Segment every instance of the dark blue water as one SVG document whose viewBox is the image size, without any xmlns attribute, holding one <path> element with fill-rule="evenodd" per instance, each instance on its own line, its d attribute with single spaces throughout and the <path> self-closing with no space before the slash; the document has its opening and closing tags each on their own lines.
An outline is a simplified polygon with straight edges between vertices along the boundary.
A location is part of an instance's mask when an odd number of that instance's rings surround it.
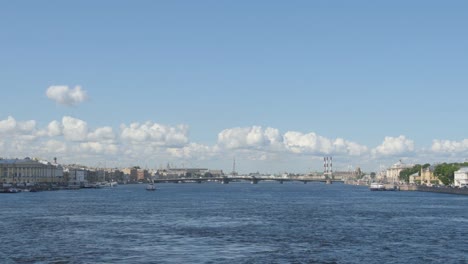
<svg viewBox="0 0 468 264">
<path fill-rule="evenodd" d="M 0 194 L 0 263 L 468 263 L 468 196 L 415 192 L 371 192 L 367 188 L 340 184 L 262 183 L 255 185 L 243 183 L 220 184 L 208 183 L 203 184 L 159 184 L 156 192 L 145 191 L 145 185 L 122 185 L 112 189 L 86 189 L 75 191 L 64 191 L 10 194 Z"/>
</svg>

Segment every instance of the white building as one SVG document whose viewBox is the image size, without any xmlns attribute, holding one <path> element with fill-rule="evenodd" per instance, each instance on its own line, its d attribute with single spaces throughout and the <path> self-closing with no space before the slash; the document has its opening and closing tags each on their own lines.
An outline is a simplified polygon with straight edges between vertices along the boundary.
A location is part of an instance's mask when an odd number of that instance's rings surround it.
<svg viewBox="0 0 468 264">
<path fill-rule="evenodd" d="M 454 173 L 454 185 L 460 187 L 468 186 L 468 167 L 462 167 L 462 168 Z"/>
<path fill-rule="evenodd" d="M 386 174 L 385 177 L 386 177 L 385 181 L 389 183 L 399 183 L 400 181 L 399 177 L 402 170 L 413 167 L 413 165 L 403 163 L 400 159 L 399 161 L 386 170 Z"/>
</svg>

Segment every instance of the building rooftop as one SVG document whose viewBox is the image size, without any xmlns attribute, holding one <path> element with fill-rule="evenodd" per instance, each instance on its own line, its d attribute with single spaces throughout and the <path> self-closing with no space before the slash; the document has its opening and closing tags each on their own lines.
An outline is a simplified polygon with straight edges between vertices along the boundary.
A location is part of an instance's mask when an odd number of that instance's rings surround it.
<svg viewBox="0 0 468 264">
<path fill-rule="evenodd" d="M 395 169 L 408 168 L 413 166 L 408 164 L 403 163 L 400 159 L 399 161 L 391 166 L 391 169 Z"/>
<path fill-rule="evenodd" d="M 427 171 L 433 172 L 435 170 L 435 166 L 434 165 L 430 165 L 430 166 L 422 170 Z"/>
<path fill-rule="evenodd" d="M 22 164 L 27 163 L 31 164 L 32 163 L 39 163 L 45 165 L 50 165 L 61 166 L 44 160 L 32 159 L 28 157 L 27 157 L 23 159 L 0 159 L 0 165 Z"/>
<path fill-rule="evenodd" d="M 468 167 L 462 167 L 456 172 L 468 172 Z"/>
<path fill-rule="evenodd" d="M 28 162 L 34 161 L 29 158 L 25 158 L 23 159 L 0 159 L 0 164 L 12 164 Z"/>
</svg>

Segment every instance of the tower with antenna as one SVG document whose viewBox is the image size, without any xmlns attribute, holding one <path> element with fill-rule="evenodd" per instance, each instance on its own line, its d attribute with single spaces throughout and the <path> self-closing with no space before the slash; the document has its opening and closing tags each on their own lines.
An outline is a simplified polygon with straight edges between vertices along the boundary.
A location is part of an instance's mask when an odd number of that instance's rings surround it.
<svg viewBox="0 0 468 264">
<path fill-rule="evenodd" d="M 231 172 L 232 176 L 237 176 L 238 175 L 236 171 L 236 161 L 234 156 L 233 161 L 233 165 L 232 174 Z"/>
<path fill-rule="evenodd" d="M 324 173 L 323 173 L 326 179 L 333 179 L 333 171 L 332 158 L 331 156 L 329 157 L 324 157 Z"/>
</svg>

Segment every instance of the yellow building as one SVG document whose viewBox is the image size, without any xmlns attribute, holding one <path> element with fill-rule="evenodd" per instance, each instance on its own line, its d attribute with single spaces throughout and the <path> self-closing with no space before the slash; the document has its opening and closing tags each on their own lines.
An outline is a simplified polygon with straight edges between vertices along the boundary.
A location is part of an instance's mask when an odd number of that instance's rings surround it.
<svg viewBox="0 0 468 264">
<path fill-rule="evenodd" d="M 430 166 L 425 169 L 421 168 L 421 184 L 426 185 L 435 185 L 433 184 L 439 185 L 443 185 L 443 183 L 434 175 L 434 171 L 435 167 L 431 166 Z"/>
<path fill-rule="evenodd" d="M 36 159 L 25 158 L 23 159 L 0 159 L 0 183 L 13 184 L 30 184 L 53 183 L 63 183 L 64 181 L 62 166 L 45 161 L 40 161 Z"/>
</svg>

